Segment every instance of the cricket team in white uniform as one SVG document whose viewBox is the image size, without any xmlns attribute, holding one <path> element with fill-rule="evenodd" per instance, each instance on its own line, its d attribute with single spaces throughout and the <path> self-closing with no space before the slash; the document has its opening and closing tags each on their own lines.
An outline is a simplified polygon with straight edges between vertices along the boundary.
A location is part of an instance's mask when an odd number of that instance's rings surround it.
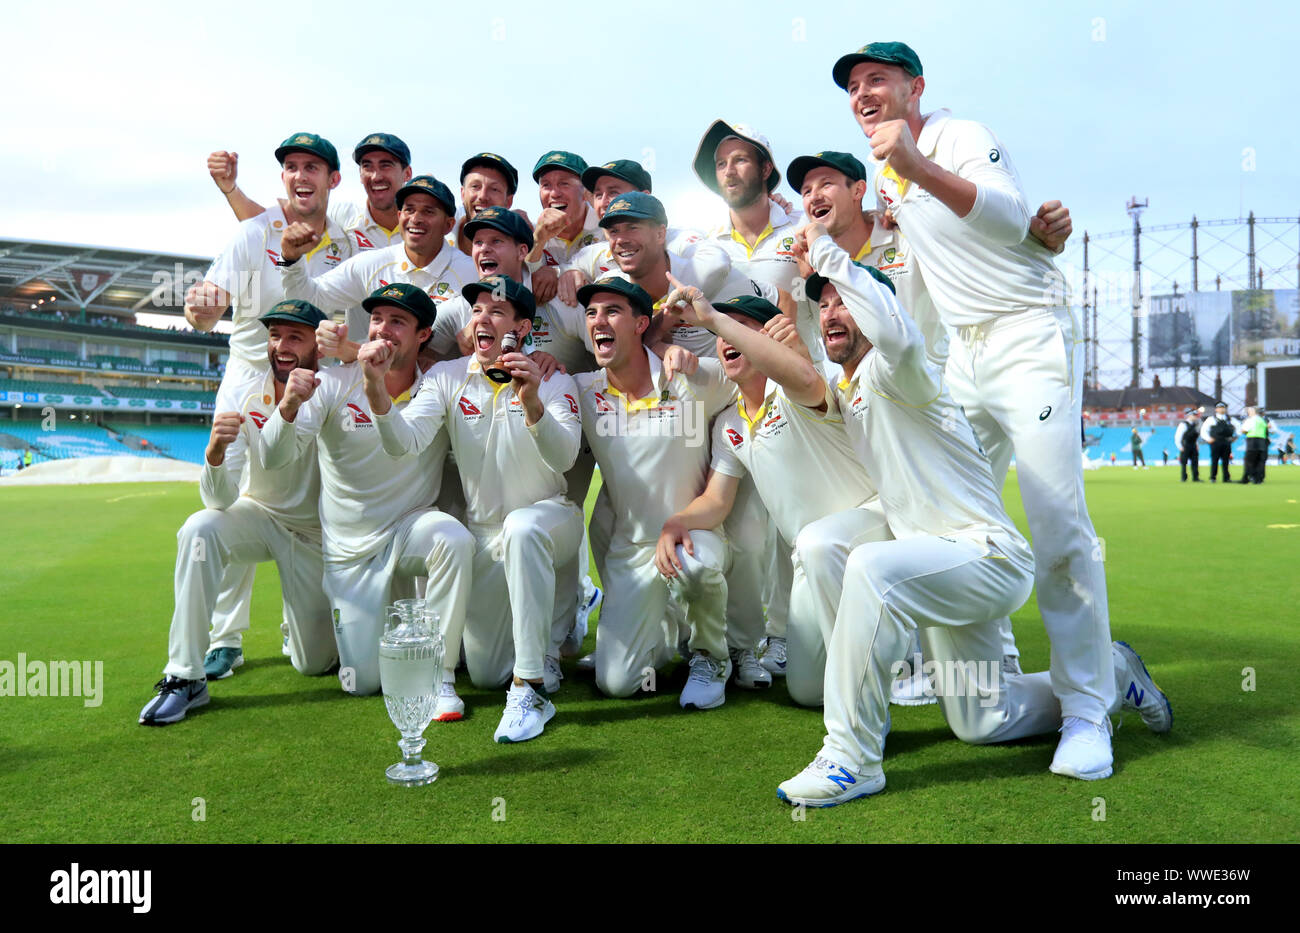
<svg viewBox="0 0 1300 933">
<path fill-rule="evenodd" d="M 919 108 L 925 84 L 918 56 L 902 42 L 876 42 L 840 58 L 832 71 L 868 141 L 870 169 L 851 154 L 825 151 L 793 160 L 786 174 L 803 201 L 802 214 L 773 193 L 780 176 L 768 140 L 746 125 L 715 121 L 701 139 L 694 170 L 727 204 L 726 222 L 704 235 L 671 227 L 642 167 L 625 159 L 592 168 L 570 151 L 548 151 L 533 168 L 543 204 L 535 229 L 512 205 L 518 175 L 502 156 L 480 152 L 462 166 L 460 202 L 433 176 L 412 176 L 409 149 L 391 134 L 368 135 L 355 150 L 368 203 L 330 208 L 340 169 L 334 147 L 313 133 L 291 135 L 278 149 L 287 196 L 265 211 L 236 190 L 233 155 L 214 152 L 208 167 L 244 223 L 185 304 L 191 323 L 208 330 L 229 306 L 236 324 L 200 489 L 205 507 L 180 529 L 169 661 L 140 722 L 167 725 L 209 700 L 206 683 L 237 666 L 254 564 L 274 559 L 283 584 L 286 653 L 304 675 L 337 669 L 348 693 L 376 694 L 384 606 L 421 583 L 446 641 L 436 720 L 462 718 L 455 677 L 462 662 L 475 687 L 508 688 L 497 742 L 534 740 L 555 716 L 561 664 L 585 633 L 586 534 L 605 594 L 593 654 L 578 663 L 614 698 L 656 690 L 656 673 L 679 652 L 690 666 L 680 706 L 705 710 L 723 705 L 728 682 L 754 690 L 783 675 L 795 703 L 824 707 L 826 738 L 808 766 L 777 788 L 791 805 L 830 806 L 882 791 L 890 701 L 902 680 L 934 697 L 957 738 L 983 744 L 1060 731 L 1050 771 L 1090 781 L 1112 774 L 1111 715 L 1133 709 L 1157 733 L 1172 727 L 1172 709 L 1132 647 L 1111 641 L 1103 566 L 1086 505 L 1077 443 L 1082 391 L 1078 333 L 1051 256 L 1069 234 L 1068 212 L 1054 201 L 1031 213 L 1009 156 L 988 127 Z M 1051 645 L 1050 671 L 1022 674 L 1008 619 L 1035 589 Z M 1034 549 L 1008 518 L 1000 493 L 1013 457 Z M 603 484 L 588 530 L 581 513 L 593 459 Z M 447 485 L 458 485 L 464 503 L 442 509 Z M 925 676 L 907 676 L 919 644 Z"/>
</svg>

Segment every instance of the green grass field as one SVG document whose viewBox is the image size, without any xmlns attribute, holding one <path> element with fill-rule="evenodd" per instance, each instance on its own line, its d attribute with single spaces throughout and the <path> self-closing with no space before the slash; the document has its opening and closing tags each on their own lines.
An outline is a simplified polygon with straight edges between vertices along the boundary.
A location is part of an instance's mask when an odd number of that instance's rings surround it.
<svg viewBox="0 0 1300 933">
<path fill-rule="evenodd" d="M 81 698 L 0 697 L 0 793 L 4 841 L 119 842 L 649 841 L 748 842 L 1233 842 L 1298 840 L 1300 612 L 1300 468 L 1270 468 L 1265 486 L 1181 485 L 1172 469 L 1107 469 L 1087 475 L 1093 519 L 1105 544 L 1113 635 L 1135 645 L 1175 706 L 1174 732 L 1155 737 L 1131 714 L 1115 734 L 1116 772 L 1108 781 L 1085 783 L 1049 774 L 1054 736 L 995 747 L 970 747 L 951 737 L 936 707 L 894 708 L 884 795 L 796 819 L 775 797 L 776 784 L 800 770 L 821 746 L 821 713 L 793 707 L 781 685 L 762 695 L 732 690 L 722 709 L 686 715 L 676 705 L 685 667 L 678 664 L 654 698 L 607 700 L 568 663 L 556 717 L 539 740 L 512 747 L 491 742 L 505 694 L 460 687 L 471 713 L 464 722 L 429 727 L 427 754 L 443 768 L 436 785 L 412 790 L 387 786 L 382 769 L 397 759 L 396 735 L 381 698 L 347 698 L 334 677 L 301 678 L 279 652 L 279 590 L 272 564 L 259 569 L 245 667 L 211 687 L 212 702 L 175 726 L 145 729 L 136 722 L 165 661 L 177 527 L 199 505 L 195 486 L 180 484 L 0 488 L 0 525 L 7 548 L 0 583 L 0 660 L 101 660 L 104 672 L 103 705 L 86 709 Z M 1014 619 L 1026 671 L 1047 667 L 1047 640 L 1032 600 Z M 1024 527 L 1012 477 L 1009 508 Z M 1243 668 L 1254 669 L 1254 690 L 1243 690 Z M 1097 796 L 1105 799 L 1105 821 L 1094 820 Z M 193 819 L 199 797 L 206 819 Z"/>
</svg>

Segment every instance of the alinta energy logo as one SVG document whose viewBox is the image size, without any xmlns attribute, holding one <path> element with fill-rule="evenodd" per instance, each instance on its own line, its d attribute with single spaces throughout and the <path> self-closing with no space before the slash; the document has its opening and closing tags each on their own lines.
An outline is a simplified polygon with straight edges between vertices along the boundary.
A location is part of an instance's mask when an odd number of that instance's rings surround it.
<svg viewBox="0 0 1300 933">
<path fill-rule="evenodd" d="M 152 872 L 148 869 L 140 870 L 84 869 L 74 861 L 68 870 L 59 869 L 51 873 L 50 901 L 54 904 L 86 905 L 93 904 L 130 904 L 134 913 L 149 913 L 151 906 Z"/>
<path fill-rule="evenodd" d="M 103 701 L 103 661 L 29 660 L 25 653 L 19 652 L 16 661 L 0 660 L 0 697 L 82 697 L 84 707 L 99 707 Z"/>
</svg>

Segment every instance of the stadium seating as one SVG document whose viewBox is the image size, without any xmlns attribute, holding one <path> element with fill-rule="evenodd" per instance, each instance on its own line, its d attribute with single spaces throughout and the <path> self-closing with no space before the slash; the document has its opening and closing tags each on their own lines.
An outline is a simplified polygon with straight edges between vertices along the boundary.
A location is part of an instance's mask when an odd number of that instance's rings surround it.
<svg viewBox="0 0 1300 933">
<path fill-rule="evenodd" d="M 1086 431 L 1089 437 L 1099 439 L 1085 448 L 1089 459 L 1110 463 L 1113 452 L 1116 463 L 1131 466 L 1133 462 L 1131 446 L 1131 427 L 1112 427 L 1103 429 L 1091 428 Z M 1163 460 L 1162 451 L 1168 450 L 1171 465 L 1177 462 L 1178 450 L 1174 442 L 1176 427 L 1159 427 L 1148 439 L 1147 435 L 1151 428 L 1140 428 L 1143 439 L 1143 455 L 1148 465 L 1160 464 Z M 1240 464 L 1244 457 L 1244 441 L 1239 438 L 1233 445 L 1233 464 Z M 1208 470 L 1209 456 L 1208 445 L 1200 444 L 1200 464 Z M 1300 424 L 1287 423 L 1278 425 L 1279 432 L 1300 432 Z"/>
<path fill-rule="evenodd" d="M 115 368 L 121 366 L 126 366 L 139 367 L 145 365 L 143 360 L 139 358 L 102 354 L 94 354 L 89 357 L 90 361 L 102 364 L 106 363 Z"/>
<path fill-rule="evenodd" d="M 0 391 L 10 391 L 99 396 L 105 394 L 94 386 L 30 380 L 21 380 L 0 378 Z"/>
<path fill-rule="evenodd" d="M 213 401 L 216 393 L 197 390 L 187 390 L 158 387 L 137 387 L 115 386 L 106 388 L 106 393 L 121 398 L 164 399 L 178 401 Z"/>
<path fill-rule="evenodd" d="M 175 459 L 202 464 L 210 429 L 203 424 L 150 426 L 138 425 L 114 425 L 111 429 L 91 424 L 82 424 L 59 418 L 53 431 L 45 431 L 41 420 L 0 421 L 0 436 L 9 435 L 32 447 L 34 464 L 46 461 L 91 456 L 128 456 Z M 22 450 L 0 447 L 0 464 L 7 468 L 16 468 Z M 147 441 L 147 445 L 139 444 L 140 439 Z"/>
<path fill-rule="evenodd" d="M 144 439 L 156 450 L 172 458 L 194 463 L 203 463 L 210 432 L 209 427 L 201 424 L 179 425 L 121 425 L 113 424 L 111 428 L 131 437 Z M 134 446 L 128 439 L 127 446 Z"/>
</svg>

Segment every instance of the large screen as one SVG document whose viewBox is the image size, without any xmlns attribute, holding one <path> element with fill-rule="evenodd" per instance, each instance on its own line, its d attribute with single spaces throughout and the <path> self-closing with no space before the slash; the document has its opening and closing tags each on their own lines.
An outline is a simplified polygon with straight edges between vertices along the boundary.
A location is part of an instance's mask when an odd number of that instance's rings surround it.
<svg viewBox="0 0 1300 933">
<path fill-rule="evenodd" d="M 1148 326 L 1148 365 L 1152 368 L 1243 365 L 1300 358 L 1300 291 L 1291 290 L 1249 290 L 1225 292 L 1196 292 L 1179 295 L 1151 296 Z"/>
<path fill-rule="evenodd" d="M 1259 367 L 1259 396 L 1260 404 L 1266 407 L 1272 416 L 1292 417 L 1300 414 L 1300 362 L 1293 363 L 1267 363 Z"/>
</svg>

